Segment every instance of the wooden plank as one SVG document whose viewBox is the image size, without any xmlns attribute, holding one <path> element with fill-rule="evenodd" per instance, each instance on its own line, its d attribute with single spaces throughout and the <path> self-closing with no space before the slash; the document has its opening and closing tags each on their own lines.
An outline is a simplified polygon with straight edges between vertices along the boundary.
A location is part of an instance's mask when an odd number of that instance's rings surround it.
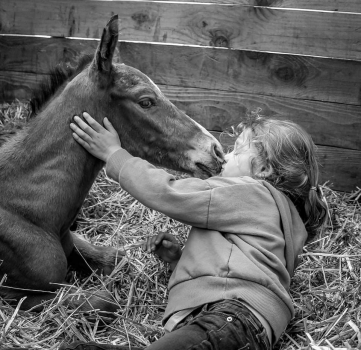
<svg viewBox="0 0 361 350">
<path fill-rule="evenodd" d="M 327 182 L 329 186 L 338 191 L 349 191 L 356 190 L 356 187 L 361 187 L 361 151 L 329 147 L 327 146 L 318 146 L 317 152 L 317 156 L 320 166 L 320 184 Z M 234 140 L 228 138 L 228 140 L 222 137 L 223 145 L 226 148 L 233 146 Z M 211 132 L 218 139 L 220 139 L 221 132 Z"/>
<path fill-rule="evenodd" d="M 123 62 L 137 68 L 149 76 L 158 84 L 250 93 L 310 100 L 314 100 L 361 105 L 361 62 L 355 61 L 264 53 L 248 51 L 226 50 L 221 49 L 153 44 L 132 42 L 120 42 L 118 47 Z M 52 38 L 0 36 L 0 70 L 47 74 L 58 62 L 65 62 L 76 66 L 80 54 L 93 54 L 99 41 L 95 40 L 77 40 L 61 38 Z"/>
<path fill-rule="evenodd" d="M 27 73 L 47 74 L 58 64 L 62 62 L 76 66 L 81 55 L 89 54 L 94 55 L 96 49 L 100 40 L 56 38 L 48 38 L 32 36 L 8 36 L 4 35 L 0 37 L 0 70 L 6 71 L 29 72 Z"/>
<path fill-rule="evenodd" d="M 209 130 L 225 130 L 237 124 L 246 113 L 261 108 L 261 114 L 282 119 L 292 120 L 301 125 L 312 135 L 317 144 L 361 150 L 361 107 L 321 102 L 298 100 L 293 99 L 249 94 L 177 87 L 163 86 L 162 88 L 167 97 L 181 109 L 186 111 L 188 115 L 202 124 Z"/>
<path fill-rule="evenodd" d="M 233 92 L 222 92 L 222 91 L 159 85 L 167 97 L 194 119 L 203 125 L 209 130 L 222 131 L 238 124 L 240 120 L 249 111 L 261 108 L 264 115 L 292 120 L 303 126 L 313 137 L 317 144 L 361 150 L 361 107 L 348 105 L 320 102 L 298 100 L 287 98 L 278 98 L 253 94 L 245 94 Z M 18 72 L 6 72 L 0 71 L 0 100 L 12 101 L 14 98 L 23 99 L 29 98 L 32 91 L 42 77 L 34 74 Z"/>
<path fill-rule="evenodd" d="M 188 2 L 206 3 L 227 4 L 234 4 L 254 6 L 262 6 L 271 7 L 288 8 L 309 9 L 314 10 L 333 11 L 348 12 L 352 12 L 361 13 L 361 2 L 358 0 L 328 0 L 324 1 L 316 0 L 250 0 L 176 0 L 176 2 Z M 118 1 L 116 0 L 102 0 L 105 1 Z M 158 0 L 147 0 L 150 1 L 160 1 Z M 162 0 L 165 1 L 174 1 L 172 0 Z"/>
<path fill-rule="evenodd" d="M 317 153 L 320 164 L 321 183 L 328 181 L 330 181 L 330 186 L 337 190 L 344 191 L 356 190 L 356 187 L 361 187 L 361 152 L 352 150 L 333 148 L 322 146 L 318 146 L 318 151 Z"/>
<path fill-rule="evenodd" d="M 16 99 L 21 101 L 25 101 L 31 98 L 33 89 L 38 86 L 41 81 L 47 77 L 46 75 L 29 74 L 20 72 L 8 72 L 0 71 L 0 103 L 5 102 L 10 102 Z"/>
<path fill-rule="evenodd" d="M 157 83 L 176 86 L 195 87 L 218 90 L 262 94 L 300 99 L 316 100 L 361 105 L 361 61 L 340 60 L 312 57 L 276 54 L 248 51 L 178 46 L 170 46 L 150 44 L 138 44 L 125 42 L 120 45 L 120 53 L 124 62 L 137 68 L 152 77 Z"/>
<path fill-rule="evenodd" d="M 51 0 L 45 2 L 41 0 L 8 0 L 1 2 L 0 15 L 0 33 L 21 34 L 30 34 L 71 37 L 99 38 L 105 24 L 113 13 L 119 13 L 121 20 L 120 31 L 122 40 L 157 42 L 229 47 L 238 49 L 319 56 L 348 59 L 361 59 L 361 31 L 359 30 L 360 14 L 354 13 L 315 11 L 234 5 L 187 3 L 136 1 L 93 1 Z"/>
</svg>

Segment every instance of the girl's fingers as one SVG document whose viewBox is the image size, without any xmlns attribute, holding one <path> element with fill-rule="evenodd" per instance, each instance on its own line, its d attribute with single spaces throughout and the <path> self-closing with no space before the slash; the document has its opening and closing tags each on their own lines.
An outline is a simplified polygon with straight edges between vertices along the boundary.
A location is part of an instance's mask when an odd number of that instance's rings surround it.
<svg viewBox="0 0 361 350">
<path fill-rule="evenodd" d="M 159 245 L 162 241 L 164 238 L 164 237 L 163 233 L 158 234 L 155 238 L 154 244 L 155 243 L 157 245 Z"/>
<path fill-rule="evenodd" d="M 112 133 L 118 135 L 117 131 L 115 129 L 111 123 L 108 119 L 109 118 L 104 118 L 104 125 L 107 130 Z"/>
<path fill-rule="evenodd" d="M 143 242 L 141 246 L 142 250 L 145 251 L 147 250 L 147 242 Z"/>
<path fill-rule="evenodd" d="M 88 117 L 85 117 L 86 121 L 87 119 L 88 124 L 78 116 L 74 116 L 74 120 L 79 128 L 80 128 L 86 133 L 92 137 L 93 137 L 97 134 L 105 130 L 102 126 L 98 123 L 88 114 L 84 112 L 83 115 Z"/>
<path fill-rule="evenodd" d="M 167 240 L 163 240 L 162 243 L 163 246 L 168 249 L 172 247 L 173 245 L 173 243 Z"/>
<path fill-rule="evenodd" d="M 101 132 L 104 130 L 103 126 L 98 123 L 95 119 L 90 116 L 87 112 L 83 112 L 83 116 L 84 118 L 92 128 L 96 131 L 100 133 Z M 85 123 L 84 123 L 85 125 L 87 124 Z"/>
<path fill-rule="evenodd" d="M 147 238 L 143 246 L 144 247 L 143 250 L 149 252 L 150 252 L 150 250 L 151 238 Z"/>
<path fill-rule="evenodd" d="M 178 243 L 176 238 L 173 235 L 166 232 L 161 232 L 163 233 L 159 233 L 157 237 L 158 245 L 163 239 L 163 241 L 165 240 L 170 242 L 174 244 L 176 244 Z"/>
<path fill-rule="evenodd" d="M 152 252 L 156 250 L 156 242 L 155 237 L 151 237 L 148 242 L 148 251 L 151 252 Z"/>
<path fill-rule="evenodd" d="M 174 251 L 178 250 L 178 245 L 179 247 L 177 240 L 171 235 L 167 233 L 160 233 L 156 236 L 149 237 L 143 242 L 142 247 L 143 250 L 148 252 L 148 253 L 157 251 L 159 248 L 163 247 L 169 250 L 173 250 Z"/>
<path fill-rule="evenodd" d="M 89 149 L 90 148 L 89 144 L 80 137 L 79 137 L 77 133 L 73 132 L 75 133 L 72 133 L 72 135 L 76 141 L 86 149 Z"/>
<path fill-rule="evenodd" d="M 87 134 L 90 136 L 94 136 L 96 133 L 96 131 L 86 123 L 79 117 L 78 116 L 74 116 L 74 120 L 77 126 Z M 77 133 L 77 130 L 76 131 Z"/>
<path fill-rule="evenodd" d="M 174 243 L 170 241 L 165 241 L 165 239 L 162 243 L 164 247 L 168 249 L 170 252 L 174 252 L 173 253 L 178 251 L 179 247 L 180 246 L 176 243 Z"/>
<path fill-rule="evenodd" d="M 76 124 L 72 123 L 71 122 L 70 127 L 74 132 L 74 134 L 78 136 L 78 138 L 83 140 L 87 142 L 87 144 L 92 141 L 91 135 L 90 137 L 89 134 L 85 132 L 79 127 Z M 78 142 L 78 139 L 77 140 Z"/>
</svg>

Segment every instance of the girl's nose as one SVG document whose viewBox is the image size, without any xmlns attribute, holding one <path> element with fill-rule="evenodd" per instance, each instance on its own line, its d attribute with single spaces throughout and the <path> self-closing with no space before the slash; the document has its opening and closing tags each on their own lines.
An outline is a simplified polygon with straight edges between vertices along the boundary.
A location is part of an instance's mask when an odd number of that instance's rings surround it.
<svg viewBox="0 0 361 350">
<path fill-rule="evenodd" d="M 233 153 L 233 151 L 231 152 L 226 154 L 225 157 L 225 161 L 227 162 L 231 157 Z"/>
</svg>

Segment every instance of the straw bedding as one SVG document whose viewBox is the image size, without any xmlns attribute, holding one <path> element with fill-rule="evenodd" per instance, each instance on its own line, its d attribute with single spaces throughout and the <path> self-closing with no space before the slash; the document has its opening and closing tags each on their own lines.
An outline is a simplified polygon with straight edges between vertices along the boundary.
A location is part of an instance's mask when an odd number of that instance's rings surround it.
<svg viewBox="0 0 361 350">
<path fill-rule="evenodd" d="M 64 301 L 74 295 L 64 287 L 60 289 L 53 301 L 47 303 L 41 313 L 19 311 L 20 302 L 17 307 L 12 307 L 0 297 L 0 347 L 17 347 L 47 349 L 57 349 L 61 343 L 79 340 L 121 345 L 146 346 L 162 336 L 161 318 L 167 301 L 167 281 L 169 277 L 168 268 L 155 257 L 142 251 L 137 245 L 148 236 L 164 231 L 174 234 L 182 245 L 186 238 L 189 227 L 145 207 L 124 191 L 102 171 L 93 186 L 79 214 L 76 231 L 96 245 L 110 245 L 124 249 L 127 253 L 110 276 L 81 276 L 72 271 L 68 272 L 68 282 L 81 290 L 95 291 L 107 288 L 112 294 L 119 307 L 116 319 L 106 327 L 96 311 L 86 315 L 78 310 L 65 306 Z M 316 240 L 305 247 L 292 283 L 291 292 L 295 304 L 296 315 L 284 334 L 276 345 L 274 349 L 310 349 L 361 348 L 361 297 L 360 293 L 361 259 L 361 189 L 357 188 L 351 193 L 342 193 L 331 190 L 326 183 L 322 188 L 329 207 L 329 222 Z M 0 105 L 0 130 L 12 130 L 26 122 L 27 105 L 16 101 L 10 105 L 6 104 Z"/>
</svg>

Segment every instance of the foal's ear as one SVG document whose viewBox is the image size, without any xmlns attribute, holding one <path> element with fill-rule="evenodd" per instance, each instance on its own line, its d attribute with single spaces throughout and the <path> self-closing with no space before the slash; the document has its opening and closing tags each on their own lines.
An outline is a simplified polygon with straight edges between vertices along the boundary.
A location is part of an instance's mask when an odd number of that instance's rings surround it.
<svg viewBox="0 0 361 350">
<path fill-rule="evenodd" d="M 118 15 L 113 15 L 110 20 L 104 29 L 102 35 L 101 40 L 96 51 L 93 63 L 93 67 L 100 72 L 109 73 L 111 69 L 113 56 L 118 42 L 118 32 L 119 28 L 118 23 Z"/>
</svg>

